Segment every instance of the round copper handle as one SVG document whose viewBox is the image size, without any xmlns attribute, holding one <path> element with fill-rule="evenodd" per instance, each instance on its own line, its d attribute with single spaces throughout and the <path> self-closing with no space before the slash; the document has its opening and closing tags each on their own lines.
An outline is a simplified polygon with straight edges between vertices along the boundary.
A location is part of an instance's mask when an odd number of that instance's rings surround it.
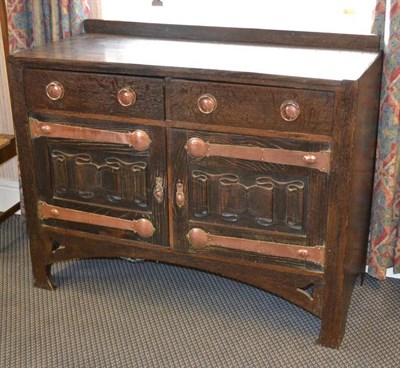
<svg viewBox="0 0 400 368">
<path fill-rule="evenodd" d="M 63 98 L 64 94 L 64 88 L 62 84 L 60 82 L 56 81 L 53 81 L 46 85 L 46 94 L 48 98 L 55 101 L 55 100 L 59 100 Z"/>
<path fill-rule="evenodd" d="M 203 230 L 199 228 L 192 228 L 186 236 L 190 244 L 194 247 L 198 248 L 202 248 L 208 246 L 209 240 L 208 234 Z"/>
<path fill-rule="evenodd" d="M 195 138 L 190 138 L 187 142 L 185 146 L 185 148 L 187 151 L 192 157 L 199 158 L 206 156 L 210 149 L 210 144 L 199 138 L 193 137 Z"/>
<path fill-rule="evenodd" d="M 153 225 L 149 220 L 143 218 L 138 220 L 134 221 L 134 231 L 140 236 L 144 238 L 148 238 L 152 236 L 155 231 L 155 229 Z"/>
<path fill-rule="evenodd" d="M 280 108 L 280 112 L 282 117 L 285 121 L 294 121 L 299 117 L 300 113 L 300 107 L 298 103 L 294 101 L 290 100 L 282 103 Z"/>
<path fill-rule="evenodd" d="M 130 133 L 130 145 L 135 149 L 139 151 L 143 151 L 148 149 L 152 141 L 151 140 L 149 136 L 145 131 L 139 129 Z"/>
<path fill-rule="evenodd" d="M 199 110 L 204 114 L 209 114 L 215 111 L 217 107 L 217 101 L 215 97 L 213 95 L 209 94 L 202 94 L 198 99 L 197 105 Z"/>
<path fill-rule="evenodd" d="M 130 88 L 123 88 L 118 91 L 118 96 L 117 94 L 118 101 L 122 106 L 127 107 L 135 104 L 136 102 L 136 93 Z"/>
</svg>

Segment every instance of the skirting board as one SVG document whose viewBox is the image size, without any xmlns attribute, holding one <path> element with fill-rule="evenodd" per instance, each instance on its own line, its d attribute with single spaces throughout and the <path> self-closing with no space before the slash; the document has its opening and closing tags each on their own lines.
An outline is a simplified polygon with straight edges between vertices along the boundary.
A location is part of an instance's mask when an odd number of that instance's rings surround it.
<svg viewBox="0 0 400 368">
<path fill-rule="evenodd" d="M 388 268 L 390 269 L 387 269 L 386 277 L 391 278 L 393 278 L 400 279 L 400 275 L 399 273 L 395 274 L 393 274 L 393 268 Z"/>
<path fill-rule="evenodd" d="M 6 210 L 14 204 L 20 200 L 19 185 L 18 181 L 12 181 L 0 178 L 0 213 Z M 387 269 L 387 277 L 398 278 L 400 279 L 400 274 L 393 274 L 393 268 Z M 16 214 L 20 214 L 19 210 Z"/>
</svg>

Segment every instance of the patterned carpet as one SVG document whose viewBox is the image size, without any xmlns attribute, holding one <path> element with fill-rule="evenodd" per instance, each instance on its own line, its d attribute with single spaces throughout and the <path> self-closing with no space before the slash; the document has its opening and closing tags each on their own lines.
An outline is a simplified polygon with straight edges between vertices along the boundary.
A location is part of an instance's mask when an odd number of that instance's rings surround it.
<svg viewBox="0 0 400 368">
<path fill-rule="evenodd" d="M 365 287 L 357 286 L 354 292 L 344 341 L 340 351 L 323 348 L 314 344 L 319 332 L 320 323 L 318 319 L 287 302 L 267 293 L 243 284 L 202 272 L 152 262 L 130 262 L 126 260 L 90 260 L 62 263 L 54 267 L 54 276 L 59 287 L 54 293 L 33 287 L 25 225 L 19 216 L 14 216 L 0 226 L 0 367 L 186 367 L 391 367 L 399 365 L 400 332 L 400 280 L 390 279 L 381 283 L 367 276 Z"/>
</svg>

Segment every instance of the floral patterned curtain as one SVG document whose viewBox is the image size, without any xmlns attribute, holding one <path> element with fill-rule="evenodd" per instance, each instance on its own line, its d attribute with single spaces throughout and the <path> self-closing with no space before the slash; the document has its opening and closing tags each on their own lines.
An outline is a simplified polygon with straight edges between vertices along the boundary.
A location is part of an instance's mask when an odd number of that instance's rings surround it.
<svg viewBox="0 0 400 368">
<path fill-rule="evenodd" d="M 380 117 L 379 125 L 372 212 L 370 232 L 370 249 L 368 261 L 370 275 L 380 279 L 385 279 L 387 268 L 393 267 L 394 273 L 400 273 L 400 163 L 400 35 L 400 0 L 378 0 L 375 12 L 375 22 L 373 31 L 383 37 L 382 48 L 384 52 L 384 61 L 382 81 Z"/>
<path fill-rule="evenodd" d="M 81 33 L 83 30 L 83 20 L 89 17 L 90 10 L 88 0 L 6 0 L 8 19 L 9 36 L 10 52 L 20 49 L 28 48 L 42 45 L 48 42 L 57 40 Z"/>
</svg>

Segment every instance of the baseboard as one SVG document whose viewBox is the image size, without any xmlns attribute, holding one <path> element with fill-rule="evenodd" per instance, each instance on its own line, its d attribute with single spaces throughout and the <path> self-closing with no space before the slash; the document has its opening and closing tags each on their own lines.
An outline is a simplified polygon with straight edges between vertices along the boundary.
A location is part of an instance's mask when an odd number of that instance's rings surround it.
<svg viewBox="0 0 400 368">
<path fill-rule="evenodd" d="M 0 178 L 0 212 L 3 212 L 9 208 L 16 203 L 20 201 L 19 182 Z M 16 213 L 20 215 L 20 210 Z"/>
<path fill-rule="evenodd" d="M 393 274 L 393 267 L 386 269 L 386 276 L 387 278 L 391 278 L 400 279 L 400 275 L 399 273 L 395 274 Z M 365 271 L 367 274 L 368 272 L 368 266 L 366 266 Z"/>
<path fill-rule="evenodd" d="M 387 276 L 389 278 L 393 278 L 400 279 L 400 275 L 399 273 L 395 274 L 393 274 L 393 268 L 391 268 L 387 269 L 386 277 Z"/>
</svg>

